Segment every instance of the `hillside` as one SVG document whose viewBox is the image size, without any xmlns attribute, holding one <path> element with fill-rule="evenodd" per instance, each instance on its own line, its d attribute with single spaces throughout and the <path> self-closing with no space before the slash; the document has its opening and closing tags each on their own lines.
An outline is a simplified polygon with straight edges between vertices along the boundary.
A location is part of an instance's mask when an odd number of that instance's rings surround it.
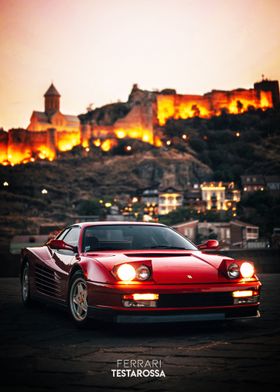
<svg viewBox="0 0 280 392">
<path fill-rule="evenodd" d="M 197 158 L 210 167 L 214 172 L 213 180 L 234 181 L 239 182 L 242 174 L 253 174 L 276 175 L 280 174 L 280 110 L 268 110 L 264 112 L 260 110 L 250 110 L 249 112 L 238 115 L 232 115 L 225 113 L 221 116 L 208 119 L 195 118 L 184 120 L 169 120 L 166 125 L 162 129 L 163 133 L 167 139 L 172 141 L 173 145 L 178 148 L 182 148 L 184 144 L 180 136 L 187 135 L 188 144 L 193 150 L 197 154 Z"/>
<path fill-rule="evenodd" d="M 174 150 L 157 149 L 137 141 L 130 143 L 136 152 L 128 155 L 112 155 L 101 154 L 99 150 L 92 150 L 85 158 L 84 152 L 80 147 L 69 153 L 63 154 L 61 158 L 53 162 L 41 161 L 13 167 L 0 167 L 1 185 L 5 180 L 9 183 L 8 187 L 1 187 L 0 202 L 1 236 L 27 231 L 31 232 L 36 230 L 37 225 L 46 220 L 53 221 L 72 221 L 77 214 L 82 200 L 105 199 L 112 201 L 114 197 L 124 194 L 132 194 L 141 189 L 153 187 L 159 187 L 164 188 L 168 186 L 184 189 L 191 182 L 199 182 L 212 177 L 212 171 L 208 166 L 202 163 L 191 154 Z M 47 194 L 41 194 L 43 189 L 47 189 Z"/>
<path fill-rule="evenodd" d="M 160 148 L 135 140 L 120 140 L 117 146 L 106 153 L 93 146 L 88 154 L 80 145 L 68 153 L 61 153 L 57 160 L 51 162 L 43 160 L 23 165 L 0 167 L 0 176 L 1 184 L 0 203 L 1 238 L 5 241 L 5 237 L 18 233 L 35 232 L 42 222 L 73 222 L 82 209 L 78 208 L 84 200 L 103 200 L 112 202 L 115 197 L 121 198 L 125 195 L 134 194 L 146 188 L 165 188 L 170 186 L 184 190 L 191 183 L 212 180 L 235 181 L 240 184 L 240 176 L 247 173 L 272 175 L 280 173 L 280 110 L 257 111 L 252 110 L 246 114 L 230 115 L 225 113 L 221 116 L 208 119 L 195 118 L 184 120 L 169 120 L 165 126 L 159 129 L 162 133 L 164 146 Z M 48 194 L 42 194 L 42 189 L 47 189 Z M 250 221 L 254 221 L 252 217 L 243 216 Z M 2 186 L 5 181 L 9 183 L 8 187 Z M 131 152 L 126 149 L 130 144 Z"/>
</svg>

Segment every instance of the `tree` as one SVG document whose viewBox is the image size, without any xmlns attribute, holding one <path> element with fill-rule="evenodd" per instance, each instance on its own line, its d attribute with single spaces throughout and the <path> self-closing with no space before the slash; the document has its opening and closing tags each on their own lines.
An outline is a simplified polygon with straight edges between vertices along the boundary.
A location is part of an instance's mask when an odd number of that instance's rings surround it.
<svg viewBox="0 0 280 392">
<path fill-rule="evenodd" d="M 103 209 L 98 200 L 93 199 L 91 200 L 83 200 L 79 203 L 77 207 L 77 211 L 79 215 L 98 215 L 96 216 L 102 215 L 103 211 Z"/>
</svg>

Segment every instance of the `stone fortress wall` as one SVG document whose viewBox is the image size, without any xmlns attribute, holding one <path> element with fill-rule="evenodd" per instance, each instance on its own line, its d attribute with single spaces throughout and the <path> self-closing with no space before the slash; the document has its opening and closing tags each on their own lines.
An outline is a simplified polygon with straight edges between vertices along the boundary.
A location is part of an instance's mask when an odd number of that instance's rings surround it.
<svg viewBox="0 0 280 392">
<path fill-rule="evenodd" d="M 214 90 L 203 95 L 182 95 L 171 89 L 165 89 L 160 92 L 141 90 L 135 84 L 126 103 L 116 103 L 92 110 L 78 116 L 80 122 L 77 126 L 77 116 L 62 115 L 59 110 L 59 101 L 60 95 L 50 97 L 45 102 L 45 112 L 33 112 L 29 126 L 25 129 L 13 129 L 8 132 L 0 129 L 0 163 L 6 165 L 24 163 L 38 159 L 46 159 L 53 160 L 59 151 L 67 151 L 80 144 L 86 149 L 92 143 L 106 151 L 110 150 L 116 144 L 117 140 L 127 138 L 138 139 L 156 146 L 161 146 L 160 134 L 156 131 L 170 119 L 185 119 L 197 116 L 206 118 L 226 112 L 234 114 L 242 113 L 251 108 L 260 109 L 279 107 L 279 86 L 278 81 L 263 80 L 254 84 L 254 89 L 237 89 L 229 91 Z M 48 104 L 56 107 L 56 111 L 51 114 L 51 122 L 48 118 Z M 53 84 L 48 91 L 54 88 Z"/>
</svg>

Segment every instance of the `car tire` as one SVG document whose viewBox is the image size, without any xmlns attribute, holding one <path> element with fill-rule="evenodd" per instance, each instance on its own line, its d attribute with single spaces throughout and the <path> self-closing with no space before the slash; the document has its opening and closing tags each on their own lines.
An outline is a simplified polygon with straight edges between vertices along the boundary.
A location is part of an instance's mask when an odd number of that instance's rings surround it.
<svg viewBox="0 0 280 392">
<path fill-rule="evenodd" d="M 24 306 L 29 307 L 32 305 L 33 305 L 33 301 L 31 297 L 30 290 L 30 266 L 28 261 L 26 261 L 23 267 L 21 275 L 21 296 Z"/>
<path fill-rule="evenodd" d="M 76 271 L 71 278 L 69 283 L 68 298 L 68 311 L 71 318 L 74 323 L 79 327 L 86 327 L 89 323 L 88 313 L 87 294 L 87 283 L 83 274 L 82 271 Z"/>
</svg>

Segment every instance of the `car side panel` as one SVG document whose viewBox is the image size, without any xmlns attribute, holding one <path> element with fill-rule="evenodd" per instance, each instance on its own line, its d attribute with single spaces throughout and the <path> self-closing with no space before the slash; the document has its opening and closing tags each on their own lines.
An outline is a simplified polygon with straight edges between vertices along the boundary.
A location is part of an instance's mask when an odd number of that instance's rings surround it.
<svg viewBox="0 0 280 392">
<path fill-rule="evenodd" d="M 22 253 L 22 259 L 27 257 L 30 265 L 30 285 L 31 295 L 44 299 L 56 302 L 66 302 L 67 298 L 68 282 L 69 274 L 74 264 L 77 262 L 74 254 L 70 255 L 62 255 L 46 246 L 38 248 L 26 248 Z"/>
</svg>

